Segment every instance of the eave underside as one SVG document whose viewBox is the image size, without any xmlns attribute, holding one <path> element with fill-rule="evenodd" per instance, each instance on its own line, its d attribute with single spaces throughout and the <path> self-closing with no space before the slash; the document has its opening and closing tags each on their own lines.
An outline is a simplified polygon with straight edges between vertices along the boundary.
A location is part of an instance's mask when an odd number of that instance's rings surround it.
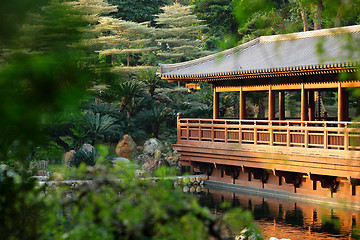
<svg viewBox="0 0 360 240">
<path fill-rule="evenodd" d="M 244 74 L 234 73 L 231 74 L 227 73 L 220 73 L 216 75 L 202 75 L 188 76 L 184 75 L 166 76 L 162 76 L 162 79 L 166 79 L 170 82 L 178 81 L 185 82 L 195 82 L 206 81 L 211 83 L 221 81 L 241 80 L 252 79 L 265 79 L 282 78 L 286 79 L 290 77 L 306 77 L 311 76 L 347 74 L 352 74 L 357 72 L 357 66 L 352 66 L 350 67 L 340 67 L 332 68 L 316 69 L 294 70 L 283 71 L 277 72 L 275 71 L 273 72 L 264 70 L 264 72 L 258 72 L 256 71 Z"/>
</svg>

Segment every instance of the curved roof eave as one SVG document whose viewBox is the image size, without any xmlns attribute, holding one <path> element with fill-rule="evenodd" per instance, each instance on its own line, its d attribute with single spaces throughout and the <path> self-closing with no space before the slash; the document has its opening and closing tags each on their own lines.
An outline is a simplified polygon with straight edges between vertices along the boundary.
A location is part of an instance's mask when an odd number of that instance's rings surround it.
<svg viewBox="0 0 360 240">
<path fill-rule="evenodd" d="M 242 71 L 222 72 L 210 74 L 182 74 L 184 75 L 163 74 L 161 77 L 164 79 L 172 80 L 195 81 L 213 81 L 231 79 L 259 78 L 273 77 L 286 76 L 292 76 L 307 75 L 333 73 L 351 72 L 355 72 L 360 65 L 359 61 L 355 62 L 347 62 L 331 63 L 311 65 L 298 66 L 263 69 L 258 69 Z"/>
</svg>

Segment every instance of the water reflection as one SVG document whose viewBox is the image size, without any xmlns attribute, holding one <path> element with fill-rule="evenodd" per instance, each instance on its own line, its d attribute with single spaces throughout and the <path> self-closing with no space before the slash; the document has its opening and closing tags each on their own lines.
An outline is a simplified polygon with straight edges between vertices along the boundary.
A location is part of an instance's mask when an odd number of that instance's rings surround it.
<svg viewBox="0 0 360 240">
<path fill-rule="evenodd" d="M 266 197 L 259 195 L 251 195 L 246 193 L 236 192 L 229 192 L 222 190 L 208 188 L 196 194 L 199 201 L 203 206 L 207 206 L 216 214 L 222 214 L 227 210 L 222 206 L 225 201 L 235 207 L 239 207 L 250 210 L 253 214 L 256 221 L 263 232 L 265 239 L 272 237 L 283 238 L 289 238 L 293 240 L 314 239 L 360 239 L 359 231 L 360 215 L 359 211 L 349 209 L 331 208 L 324 205 L 319 205 L 302 202 L 292 202 L 285 199 Z"/>
</svg>

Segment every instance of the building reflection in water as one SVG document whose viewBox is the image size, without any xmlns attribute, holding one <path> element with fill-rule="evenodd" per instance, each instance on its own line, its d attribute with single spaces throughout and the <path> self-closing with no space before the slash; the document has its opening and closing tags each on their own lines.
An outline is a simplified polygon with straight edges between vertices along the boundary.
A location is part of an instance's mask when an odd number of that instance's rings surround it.
<svg viewBox="0 0 360 240">
<path fill-rule="evenodd" d="M 360 212 L 352 209 L 342 209 L 341 205 L 337 208 L 333 208 L 323 205 L 319 205 L 303 202 L 292 202 L 289 200 L 273 197 L 266 197 L 258 195 L 249 195 L 246 193 L 235 193 L 212 189 L 205 189 L 201 193 L 197 193 L 197 197 L 203 206 L 208 206 L 216 214 L 222 214 L 227 210 L 223 206 L 225 201 L 235 207 L 239 207 L 250 210 L 253 214 L 254 218 L 263 232 L 265 239 L 268 239 L 273 236 L 279 238 L 289 238 L 293 240 L 314 239 L 360 239 L 359 227 Z"/>
</svg>

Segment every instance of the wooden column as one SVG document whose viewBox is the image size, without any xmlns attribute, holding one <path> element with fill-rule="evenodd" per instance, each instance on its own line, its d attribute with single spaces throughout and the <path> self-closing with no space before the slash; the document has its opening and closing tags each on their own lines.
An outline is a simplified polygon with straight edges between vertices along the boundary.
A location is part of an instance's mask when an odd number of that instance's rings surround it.
<svg viewBox="0 0 360 240">
<path fill-rule="evenodd" d="M 301 121 L 307 121 L 308 119 L 308 114 L 307 101 L 308 99 L 307 94 L 307 90 L 304 89 L 304 84 L 302 84 L 301 87 Z"/>
<path fill-rule="evenodd" d="M 177 141 L 180 141 L 181 137 L 181 129 L 180 125 L 181 113 L 177 113 Z"/>
<path fill-rule="evenodd" d="M 239 119 L 242 120 L 246 118 L 246 103 L 245 92 L 243 92 L 242 87 L 240 87 L 239 102 Z"/>
<path fill-rule="evenodd" d="M 219 117 L 219 92 L 216 92 L 216 88 L 214 86 L 213 88 L 213 119 L 218 119 Z"/>
<path fill-rule="evenodd" d="M 279 120 L 285 120 L 285 91 L 279 91 Z"/>
<path fill-rule="evenodd" d="M 308 109 L 309 121 L 315 121 L 315 107 L 314 92 L 315 91 L 312 90 L 308 91 Z"/>
<path fill-rule="evenodd" d="M 339 83 L 338 86 L 338 121 L 347 121 L 349 120 L 348 113 L 348 94 L 344 87 L 343 89 L 341 86 L 341 83 Z"/>
<path fill-rule="evenodd" d="M 275 94 L 273 90 L 272 91 L 271 86 L 269 86 L 268 99 L 268 120 L 274 120 L 275 118 Z"/>
</svg>

